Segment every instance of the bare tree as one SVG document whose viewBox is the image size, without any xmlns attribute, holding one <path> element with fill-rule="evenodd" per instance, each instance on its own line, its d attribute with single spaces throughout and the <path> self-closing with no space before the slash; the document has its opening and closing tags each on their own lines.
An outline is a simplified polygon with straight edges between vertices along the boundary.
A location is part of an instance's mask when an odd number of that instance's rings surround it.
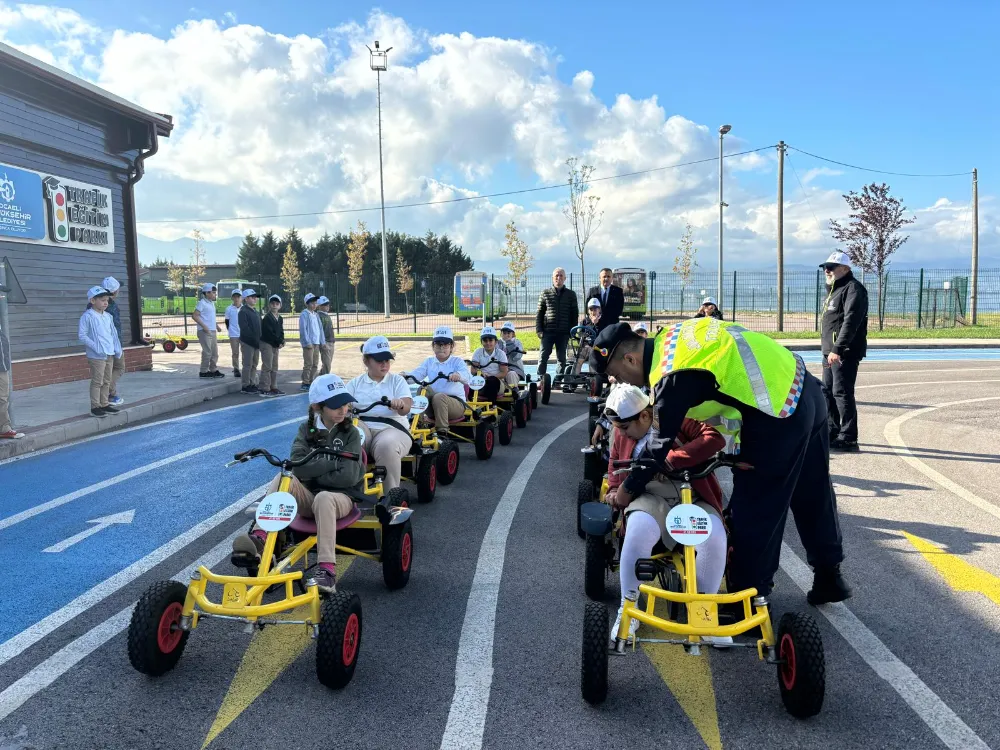
<svg viewBox="0 0 1000 750">
<path fill-rule="evenodd" d="M 192 234 L 193 244 L 191 252 L 191 264 L 188 270 L 187 279 L 188 283 L 195 286 L 201 283 L 205 275 L 206 255 L 203 238 L 199 230 L 195 230 Z"/>
<path fill-rule="evenodd" d="M 515 302 L 517 298 L 517 288 L 526 277 L 528 272 L 533 265 L 534 260 L 526 243 L 520 237 L 514 221 L 512 220 L 506 225 L 505 245 L 501 247 L 500 254 L 508 259 L 508 281 L 513 291 Z"/>
<path fill-rule="evenodd" d="M 413 290 L 414 286 L 414 279 L 411 265 L 406 260 L 401 249 L 397 247 L 396 252 L 396 257 L 395 270 L 397 278 L 397 286 L 398 290 L 404 297 L 404 309 L 407 305 L 406 294 Z M 414 306 L 416 301 L 414 297 Z"/>
<path fill-rule="evenodd" d="M 570 195 L 569 201 L 563 206 L 563 212 L 573 227 L 575 236 L 575 253 L 581 264 L 582 281 L 585 285 L 584 255 L 586 246 L 593 233 L 601 226 L 604 211 L 598 211 L 599 197 L 589 193 L 589 181 L 594 170 L 594 166 L 586 165 L 577 166 L 578 162 L 577 157 L 570 157 L 566 163 L 569 169 L 568 180 Z"/>
<path fill-rule="evenodd" d="M 289 298 L 290 312 L 295 314 L 296 310 L 296 302 L 302 279 L 302 272 L 298 265 L 298 259 L 292 244 L 289 242 L 286 247 L 286 251 L 283 258 L 281 272 L 280 276 L 286 292 Z"/>
<path fill-rule="evenodd" d="M 673 272 L 677 274 L 680 278 L 684 287 L 688 286 L 694 270 L 698 265 L 696 260 L 696 256 L 698 249 L 693 246 L 691 225 L 688 223 L 684 234 L 681 239 L 677 249 L 678 253 L 675 257 L 675 262 L 673 268 Z"/>
<path fill-rule="evenodd" d="M 886 183 L 864 185 L 861 194 L 852 191 L 843 196 L 851 212 L 846 227 L 835 220 L 830 220 L 830 227 L 835 240 L 843 243 L 853 264 L 860 266 L 863 270 L 876 273 L 878 280 L 878 310 L 879 330 L 883 330 L 884 318 L 882 302 L 885 273 L 891 257 L 908 239 L 910 235 L 902 236 L 897 233 L 904 226 L 915 222 L 915 217 L 905 217 L 906 208 L 899 199 L 889 195 L 890 188 Z"/>
<path fill-rule="evenodd" d="M 356 320 L 359 316 L 359 298 L 358 287 L 362 279 L 368 243 L 371 236 L 364 222 L 359 219 L 357 228 L 350 231 L 347 252 L 349 282 L 355 287 L 355 308 Z"/>
</svg>

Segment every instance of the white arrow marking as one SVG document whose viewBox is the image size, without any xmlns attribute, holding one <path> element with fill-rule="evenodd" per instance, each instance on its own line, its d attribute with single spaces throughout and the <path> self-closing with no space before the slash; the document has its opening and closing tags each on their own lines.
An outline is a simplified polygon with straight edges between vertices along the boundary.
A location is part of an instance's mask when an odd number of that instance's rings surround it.
<svg viewBox="0 0 1000 750">
<path fill-rule="evenodd" d="M 58 553 L 114 524 L 131 524 L 133 521 L 135 510 L 131 509 L 123 512 L 88 521 L 88 523 L 95 525 L 87 529 L 43 550 L 43 552 L 50 553 Z"/>
</svg>

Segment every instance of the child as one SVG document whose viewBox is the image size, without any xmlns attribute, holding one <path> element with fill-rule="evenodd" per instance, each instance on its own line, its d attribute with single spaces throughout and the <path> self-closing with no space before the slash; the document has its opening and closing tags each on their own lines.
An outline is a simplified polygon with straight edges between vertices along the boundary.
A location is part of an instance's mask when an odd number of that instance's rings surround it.
<svg viewBox="0 0 1000 750">
<path fill-rule="evenodd" d="M 580 326 L 589 329 L 585 334 L 582 334 L 580 338 L 581 344 L 577 359 L 574 368 L 574 373 L 579 376 L 582 372 L 582 365 L 588 361 L 592 348 L 592 342 L 596 335 L 602 312 L 601 302 L 596 298 L 591 298 L 588 303 L 587 316 L 581 320 Z M 591 343 L 584 343 L 589 338 Z"/>
<path fill-rule="evenodd" d="M 240 339 L 239 320 L 238 320 L 242 299 L 241 291 L 237 289 L 232 293 L 230 306 L 226 308 L 224 315 L 224 320 L 227 327 L 232 357 L 232 365 L 234 377 L 241 377 L 239 362 L 240 354 Z"/>
<path fill-rule="evenodd" d="M 315 578 L 320 592 L 330 594 L 336 590 L 335 552 L 337 521 L 353 511 L 353 500 L 346 494 L 335 490 L 360 488 L 365 470 L 362 460 L 361 434 L 353 425 L 349 416 L 350 404 L 356 400 L 346 389 L 343 380 L 334 373 L 316 378 L 309 390 L 309 408 L 307 418 L 300 426 L 291 448 L 291 460 L 299 460 L 318 447 L 326 447 L 357 455 L 357 460 L 328 456 L 318 456 L 311 461 L 292 470 L 294 474 L 288 491 L 295 497 L 301 516 L 315 519 L 317 528 L 317 564 L 305 572 L 304 579 Z M 233 552 L 250 555 L 259 561 L 266 542 L 266 533 L 261 529 L 253 529 L 250 533 L 233 539 Z M 277 492 L 281 478 L 279 474 L 270 485 L 266 494 Z"/>
<path fill-rule="evenodd" d="M 248 395 L 258 394 L 258 375 L 257 370 L 260 358 L 261 315 L 256 311 L 257 295 L 255 289 L 249 288 L 244 291 L 244 304 L 240 309 L 238 317 L 243 365 L 242 372 L 242 385 L 241 392 Z"/>
<path fill-rule="evenodd" d="M 702 317 L 712 317 L 723 321 L 723 315 L 714 297 L 709 296 L 704 298 L 703 302 L 699 309 L 693 317 L 697 318 Z"/>
<path fill-rule="evenodd" d="M 215 302 L 218 295 L 216 285 L 207 282 L 201 289 L 201 298 L 198 302 L 192 315 L 197 327 L 197 334 L 201 349 L 201 362 L 199 376 L 203 378 L 220 378 L 225 377 L 217 369 L 218 356 L 217 333 L 219 326 L 217 322 Z"/>
<path fill-rule="evenodd" d="M 123 353 L 119 338 L 110 315 L 106 313 L 110 296 L 110 292 L 100 286 L 94 286 L 88 291 L 89 305 L 81 317 L 78 328 L 78 339 L 85 344 L 91 375 L 90 395 L 91 413 L 98 418 L 119 412 L 117 408 L 109 404 L 109 395 L 115 357 L 122 357 Z"/>
<path fill-rule="evenodd" d="M 9 373 L 12 363 L 10 345 L 4 331 L 0 328 L 0 440 L 15 440 L 24 438 L 24 433 L 14 430 L 9 418 L 9 404 L 10 378 Z"/>
<path fill-rule="evenodd" d="M 479 400 L 483 401 L 494 402 L 501 388 L 501 381 L 505 381 L 508 374 L 508 362 L 505 351 L 497 346 L 496 330 L 491 326 L 486 326 L 482 328 L 480 337 L 481 347 L 475 350 L 471 358 L 476 370 L 486 378 L 486 384 L 479 392 Z"/>
<path fill-rule="evenodd" d="M 525 376 L 523 361 L 525 350 L 523 345 L 517 337 L 514 323 L 507 321 L 501 327 L 501 335 L 504 343 L 503 348 L 508 360 L 508 373 L 506 377 L 506 382 L 515 388 Z"/>
<path fill-rule="evenodd" d="M 300 313 L 299 324 L 300 341 L 303 352 L 303 365 L 300 390 L 308 391 L 311 383 L 316 377 L 319 371 L 320 347 L 325 341 L 321 323 L 316 311 L 318 296 L 308 292 L 303 299 L 307 308 Z"/>
<path fill-rule="evenodd" d="M 649 333 L 647 324 L 644 322 L 639 322 L 634 328 L 634 332 L 642 338 L 648 338 Z"/>
<path fill-rule="evenodd" d="M 284 395 L 284 392 L 276 388 L 279 364 L 279 351 L 285 344 L 285 337 L 283 327 L 283 318 L 278 315 L 282 305 L 282 300 L 279 295 L 275 294 L 268 298 L 268 311 L 263 318 L 261 324 L 260 348 L 261 356 L 261 371 L 258 391 L 261 397 L 271 397 Z"/>
<path fill-rule="evenodd" d="M 320 374 L 329 374 L 331 370 L 335 346 L 335 339 L 333 321 L 329 313 L 330 307 L 330 300 L 325 296 L 320 296 L 317 302 L 317 313 L 319 317 L 324 337 L 324 342 L 320 346 L 321 367 Z"/>
<path fill-rule="evenodd" d="M 634 570 L 637 559 L 650 557 L 657 541 L 662 541 L 669 551 L 676 545 L 666 530 L 666 517 L 671 508 L 680 502 L 679 491 L 670 480 L 651 481 L 642 495 L 632 500 L 621 486 L 625 476 L 615 474 L 614 461 L 639 457 L 656 435 L 652 403 L 648 395 L 636 386 L 622 384 L 614 388 L 608 396 L 605 413 L 615 428 L 609 463 L 607 503 L 625 512 L 625 537 L 621 547 L 620 578 L 623 606 L 625 597 L 634 600 L 640 586 Z M 714 476 L 691 482 L 696 504 L 712 514 L 712 528 L 708 539 L 696 548 L 698 592 L 714 594 L 718 592 L 724 575 L 727 555 L 727 536 L 722 520 L 722 495 L 720 486 Z M 675 469 L 703 464 L 725 447 L 725 440 L 719 432 L 707 424 L 685 418 L 673 447 L 668 454 L 667 461 Z M 721 646 L 732 642 L 731 637 L 702 637 L 707 642 Z M 621 607 L 609 640 L 614 643 L 622 612 Z M 633 638 L 639 622 L 633 620 L 628 637 Z"/>
<path fill-rule="evenodd" d="M 114 277 L 108 276 L 102 281 L 101 286 L 110 292 L 107 312 L 111 317 L 118 335 L 119 342 L 123 342 L 120 306 L 116 303 L 121 284 Z M 124 360 L 123 356 L 117 356 L 114 361 L 108 399 L 109 405 L 116 406 L 124 405 L 124 399 L 117 394 L 117 383 L 125 371 Z"/>
<path fill-rule="evenodd" d="M 433 356 L 427 358 L 409 373 L 402 373 L 421 381 L 428 381 L 443 373 L 448 376 L 446 381 L 437 381 L 426 390 L 434 417 L 435 428 L 439 436 L 443 437 L 447 430 L 451 419 L 461 418 L 465 412 L 465 387 L 471 380 L 469 369 L 461 358 L 453 355 L 454 345 L 452 329 L 446 326 L 436 328 L 432 342 Z"/>
</svg>

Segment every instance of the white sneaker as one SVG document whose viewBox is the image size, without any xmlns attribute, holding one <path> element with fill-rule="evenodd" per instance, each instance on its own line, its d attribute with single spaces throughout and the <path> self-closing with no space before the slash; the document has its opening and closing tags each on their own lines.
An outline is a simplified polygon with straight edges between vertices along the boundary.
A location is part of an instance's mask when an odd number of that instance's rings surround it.
<svg viewBox="0 0 1000 750">
<path fill-rule="evenodd" d="M 609 644 L 612 648 L 615 644 L 621 621 L 624 605 L 622 604 L 619 609 L 613 626 L 609 635 Z M 638 620 L 632 618 L 629 630 L 628 641 L 633 641 L 636 635 L 637 630 L 640 624 Z"/>
<path fill-rule="evenodd" d="M 727 648 L 733 644 L 733 638 L 729 636 L 701 636 L 701 639 L 707 644 L 717 648 Z"/>
</svg>

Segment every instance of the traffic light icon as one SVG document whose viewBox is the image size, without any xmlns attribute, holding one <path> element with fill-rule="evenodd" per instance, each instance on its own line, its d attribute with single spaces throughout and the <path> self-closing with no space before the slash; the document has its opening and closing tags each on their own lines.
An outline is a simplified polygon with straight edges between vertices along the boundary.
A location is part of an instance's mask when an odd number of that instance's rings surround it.
<svg viewBox="0 0 1000 750">
<path fill-rule="evenodd" d="M 66 188 L 60 185 L 58 180 L 52 177 L 44 179 L 46 198 L 48 202 L 48 210 L 50 229 L 50 235 L 53 240 L 60 242 L 68 242 L 70 238 L 70 230 L 68 210 L 68 198 Z"/>
</svg>

